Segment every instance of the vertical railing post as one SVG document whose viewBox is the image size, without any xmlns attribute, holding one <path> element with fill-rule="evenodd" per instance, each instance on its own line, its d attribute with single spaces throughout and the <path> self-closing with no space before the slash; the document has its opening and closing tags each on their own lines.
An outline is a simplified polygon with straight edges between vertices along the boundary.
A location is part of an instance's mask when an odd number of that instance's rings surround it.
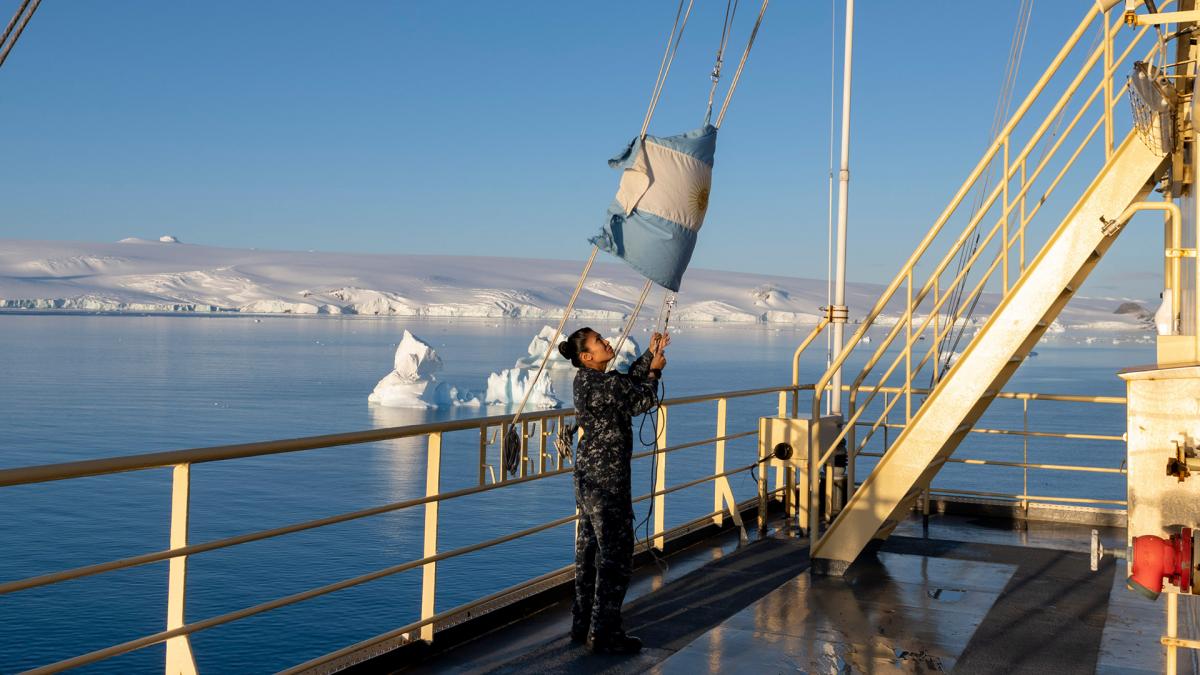
<svg viewBox="0 0 1200 675">
<path fill-rule="evenodd" d="M 523 478 L 528 475 L 528 449 L 529 427 L 528 421 L 522 420 L 520 424 L 520 440 L 519 477 Z"/>
<path fill-rule="evenodd" d="M 768 455 L 769 451 L 761 441 L 758 443 L 759 451 L 758 478 L 758 503 L 757 526 L 760 533 L 765 533 L 767 525 L 768 495 L 767 463 L 761 461 Z M 760 418 L 759 427 L 759 439 L 764 438 L 766 420 Z"/>
<path fill-rule="evenodd" d="M 508 435 L 512 425 L 506 422 L 501 424 L 500 428 L 499 443 L 499 454 L 498 471 L 500 478 L 500 482 L 508 481 L 509 475 L 507 464 L 506 450 Z"/>
<path fill-rule="evenodd" d="M 555 453 L 555 469 L 560 471 L 563 467 L 563 455 L 558 449 L 556 444 Z M 555 433 L 561 437 L 564 427 L 564 417 L 559 415 L 556 419 L 555 428 Z"/>
<path fill-rule="evenodd" d="M 1003 167 L 1001 176 L 1003 181 L 1002 190 L 1002 210 L 1001 214 L 1002 248 L 1001 254 L 1003 271 L 1002 276 L 1002 283 L 1003 293 L 1007 294 L 1009 287 L 1009 259 L 1008 255 L 1009 245 L 1009 161 L 1010 137 L 1006 136 L 1003 143 L 1002 159 Z"/>
<path fill-rule="evenodd" d="M 912 319 L 914 311 L 913 302 L 913 275 L 911 266 L 907 272 L 907 300 L 905 358 L 905 367 L 906 371 L 905 384 L 906 423 L 911 420 L 912 411 L 911 396 L 912 371 L 911 360 L 913 347 L 912 342 Z"/>
<path fill-rule="evenodd" d="M 1112 41 L 1109 35 L 1109 20 L 1107 12 L 1100 12 L 1101 24 L 1101 39 L 1103 43 L 1103 88 L 1104 144 L 1105 160 L 1111 159 L 1114 146 L 1114 136 L 1112 110 L 1112 74 L 1113 64 Z"/>
<path fill-rule="evenodd" d="M 1024 157 L 1021 161 L 1020 206 L 1020 215 L 1018 231 L 1019 245 L 1019 270 L 1022 275 L 1025 269 L 1025 236 L 1026 214 L 1026 197 L 1029 191 L 1026 189 L 1027 175 L 1027 169 L 1026 160 Z"/>
<path fill-rule="evenodd" d="M 1177 637 L 1178 603 L 1179 596 L 1177 593 L 1167 592 L 1167 608 L 1166 637 L 1171 638 Z M 1168 675 L 1176 675 L 1177 671 L 1177 648 L 1173 642 L 1169 642 L 1166 647 L 1166 656 L 1165 673 Z"/>
<path fill-rule="evenodd" d="M 938 309 L 939 296 L 940 274 L 935 274 L 933 281 L 933 310 L 934 314 L 933 321 L 933 365 L 932 376 L 933 386 L 936 386 L 940 378 L 941 365 L 940 358 L 940 346 L 941 342 L 940 325 L 940 309 Z"/>
<path fill-rule="evenodd" d="M 1022 508 L 1025 512 L 1026 517 L 1028 517 L 1029 502 L 1027 498 L 1029 494 L 1028 481 L 1028 466 L 1029 462 L 1028 451 L 1029 427 L 1028 412 L 1028 398 L 1022 398 L 1023 408 L 1023 475 Z"/>
<path fill-rule="evenodd" d="M 665 528 L 665 494 L 660 494 L 666 487 L 666 455 L 662 452 L 667 446 L 667 406 L 660 404 L 657 415 L 656 469 L 654 483 L 654 491 L 657 495 L 653 497 L 654 519 L 654 533 L 653 546 L 661 551 L 664 549 L 665 539 L 663 535 Z"/>
<path fill-rule="evenodd" d="M 487 466 L 487 453 L 488 439 L 487 435 L 488 429 L 487 425 L 481 425 L 480 429 L 479 448 L 479 458 L 478 481 L 480 487 L 486 483 L 487 474 L 486 472 Z"/>
<path fill-rule="evenodd" d="M 883 401 L 884 411 L 883 446 L 883 453 L 886 453 L 890 447 L 889 440 L 890 411 L 889 404 L 889 395 L 887 391 L 883 392 L 884 397 Z"/>
<path fill-rule="evenodd" d="M 819 428 L 818 424 L 811 424 L 809 430 L 807 472 L 807 526 L 808 532 L 810 561 L 819 538 L 820 530 L 820 457 L 822 450 L 820 446 Z"/>
<path fill-rule="evenodd" d="M 173 471 L 171 514 L 169 542 L 171 550 L 187 547 L 190 497 L 190 464 L 176 464 Z M 170 558 L 168 576 L 168 595 L 166 625 L 167 631 L 185 626 L 186 582 L 186 555 Z M 197 670 L 188 635 L 168 638 L 166 646 L 165 675 L 195 675 Z"/>
<path fill-rule="evenodd" d="M 540 473 L 546 473 L 548 469 L 548 463 L 549 457 L 547 450 L 548 435 L 547 430 L 548 418 L 543 418 L 538 422 L 539 440 Z"/>
<path fill-rule="evenodd" d="M 429 433 L 426 472 L 426 497 L 438 496 L 440 490 L 440 472 L 442 432 Z M 423 557 L 430 557 L 437 554 L 439 500 L 434 499 L 425 504 L 425 512 Z M 421 620 L 430 619 L 436 612 L 435 606 L 436 590 L 436 561 L 423 564 Z M 420 638 L 428 643 L 434 639 L 434 625 L 429 622 L 420 628 Z"/>
<path fill-rule="evenodd" d="M 726 434 L 727 399 L 722 397 L 717 400 L 717 412 L 716 435 L 714 469 L 714 475 L 719 475 L 725 471 L 725 456 L 726 442 L 723 438 Z M 724 519 L 724 510 L 723 479 L 718 478 L 713 480 L 713 523 L 718 527 L 723 525 Z M 736 502 L 730 508 L 736 510 Z"/>
</svg>

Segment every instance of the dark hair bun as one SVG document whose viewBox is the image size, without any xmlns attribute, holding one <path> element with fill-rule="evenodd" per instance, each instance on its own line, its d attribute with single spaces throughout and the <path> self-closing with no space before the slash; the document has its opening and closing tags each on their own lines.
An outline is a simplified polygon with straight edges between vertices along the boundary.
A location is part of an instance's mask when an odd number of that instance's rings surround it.
<svg viewBox="0 0 1200 675">
<path fill-rule="evenodd" d="M 567 340 L 558 344 L 558 350 L 564 358 L 571 361 L 575 360 L 578 354 L 574 349 L 571 341 Z"/>
</svg>

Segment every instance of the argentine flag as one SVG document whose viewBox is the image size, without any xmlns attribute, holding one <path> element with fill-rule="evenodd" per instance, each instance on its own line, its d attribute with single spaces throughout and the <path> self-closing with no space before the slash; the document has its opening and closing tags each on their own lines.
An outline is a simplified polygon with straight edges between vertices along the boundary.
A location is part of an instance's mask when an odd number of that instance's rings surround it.
<svg viewBox="0 0 1200 675">
<path fill-rule="evenodd" d="M 589 240 L 596 246 L 622 259 L 652 281 L 672 291 L 678 291 L 682 276 L 690 260 L 708 204 L 717 131 L 717 127 L 706 126 L 677 136 L 634 138 L 621 154 L 608 161 L 611 168 L 623 170 L 615 200 L 609 207 L 607 221 L 599 234 Z"/>
</svg>

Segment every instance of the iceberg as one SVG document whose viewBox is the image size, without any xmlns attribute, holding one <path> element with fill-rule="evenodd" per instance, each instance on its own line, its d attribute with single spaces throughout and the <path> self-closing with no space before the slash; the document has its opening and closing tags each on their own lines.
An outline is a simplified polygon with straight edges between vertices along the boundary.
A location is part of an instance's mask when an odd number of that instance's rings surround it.
<svg viewBox="0 0 1200 675">
<path fill-rule="evenodd" d="M 551 355 L 546 367 L 550 370 L 563 370 L 573 368 L 571 362 L 564 358 L 558 350 L 557 345 L 565 341 L 566 335 L 561 336 L 552 346 L 551 343 L 556 329 L 546 324 L 533 338 L 529 344 L 526 355 L 518 359 L 516 363 L 516 368 L 538 368 L 546 354 L 547 350 L 551 350 Z"/>
<path fill-rule="evenodd" d="M 440 406 L 453 406 L 480 405 L 478 398 L 463 392 L 445 382 L 439 382 L 434 374 L 442 369 L 443 364 L 436 351 L 406 329 L 394 355 L 394 369 L 379 381 L 368 398 L 369 402 L 390 407 L 423 408 L 436 408 Z"/>
<path fill-rule="evenodd" d="M 530 384 L 537 371 L 536 369 L 522 368 L 509 368 L 497 373 L 493 373 L 488 377 L 485 399 L 489 405 L 503 405 L 519 403 L 530 389 Z M 526 407 L 533 409 L 552 409 L 560 407 L 562 402 L 557 398 L 549 374 L 544 374 L 533 386 Z"/>
<path fill-rule="evenodd" d="M 527 354 L 516 361 L 515 369 L 538 369 L 548 349 L 552 351 L 546 367 L 547 371 L 568 371 L 573 368 L 571 362 L 564 358 L 558 350 L 557 345 L 565 341 L 566 336 L 560 336 L 553 346 L 549 344 L 556 330 L 546 324 L 532 340 L 527 349 Z M 614 358 L 613 367 L 624 372 L 641 353 L 638 344 L 631 335 L 625 341 Z M 621 328 L 616 328 L 607 340 L 615 349 Z"/>
</svg>

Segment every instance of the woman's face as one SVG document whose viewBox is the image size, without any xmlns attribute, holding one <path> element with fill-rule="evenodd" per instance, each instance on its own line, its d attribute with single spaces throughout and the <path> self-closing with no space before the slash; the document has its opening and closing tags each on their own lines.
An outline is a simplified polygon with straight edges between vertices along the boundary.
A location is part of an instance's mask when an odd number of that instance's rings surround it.
<svg viewBox="0 0 1200 675">
<path fill-rule="evenodd" d="M 611 345 L 598 333 L 593 330 L 588 336 L 585 342 L 586 354 L 591 362 L 595 366 L 602 366 L 607 364 L 613 357 L 615 353 Z"/>
</svg>

